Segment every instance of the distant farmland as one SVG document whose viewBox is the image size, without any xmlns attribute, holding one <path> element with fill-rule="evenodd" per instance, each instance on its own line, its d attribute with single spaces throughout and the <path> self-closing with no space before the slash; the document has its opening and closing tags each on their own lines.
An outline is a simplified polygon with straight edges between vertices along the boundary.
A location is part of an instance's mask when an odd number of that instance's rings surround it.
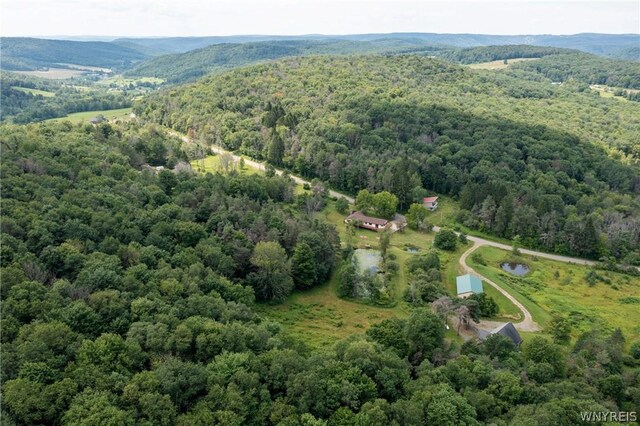
<svg viewBox="0 0 640 426">
<path fill-rule="evenodd" d="M 75 69 L 54 68 L 50 68 L 46 71 L 12 71 L 14 72 L 29 76 L 50 79 L 66 79 L 79 76 L 86 72 L 86 71 Z"/>
<path fill-rule="evenodd" d="M 129 107 L 129 108 L 95 111 L 89 111 L 74 113 L 68 115 L 64 117 L 60 117 L 47 120 L 45 121 L 70 121 L 75 123 L 86 122 L 102 114 L 106 119 L 111 121 L 116 120 L 129 120 L 133 108 Z"/>
</svg>

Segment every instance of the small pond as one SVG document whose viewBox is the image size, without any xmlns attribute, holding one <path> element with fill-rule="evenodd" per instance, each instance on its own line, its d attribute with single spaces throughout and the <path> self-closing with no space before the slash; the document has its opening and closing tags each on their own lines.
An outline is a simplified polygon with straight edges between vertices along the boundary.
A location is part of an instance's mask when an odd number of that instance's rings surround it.
<svg viewBox="0 0 640 426">
<path fill-rule="evenodd" d="M 378 272 L 380 263 L 381 263 L 382 259 L 380 251 L 371 249 L 356 249 L 353 254 L 353 258 L 357 265 L 360 273 L 368 271 L 374 274 Z"/>
<path fill-rule="evenodd" d="M 524 264 L 512 262 L 505 262 L 501 264 L 501 268 L 505 271 L 514 275 L 519 276 L 523 276 L 527 274 L 530 270 L 528 266 Z"/>
<path fill-rule="evenodd" d="M 405 246 L 405 251 L 409 252 L 410 253 L 417 253 L 421 250 L 417 247 L 413 246 Z"/>
</svg>

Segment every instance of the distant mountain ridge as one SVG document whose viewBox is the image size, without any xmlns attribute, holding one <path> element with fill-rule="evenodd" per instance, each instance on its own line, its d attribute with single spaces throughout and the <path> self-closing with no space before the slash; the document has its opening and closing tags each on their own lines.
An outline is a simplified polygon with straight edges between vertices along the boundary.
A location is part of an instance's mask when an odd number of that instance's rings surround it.
<svg viewBox="0 0 640 426">
<path fill-rule="evenodd" d="M 121 38 L 110 41 L 91 41 L 59 40 L 17 37 L 0 37 L 0 47 L 2 51 L 1 66 L 2 70 L 33 70 L 69 64 L 109 68 L 122 71 L 134 68 L 150 70 L 158 64 L 162 69 L 174 68 L 181 75 L 171 77 L 175 82 L 205 74 L 213 69 L 234 66 L 288 56 L 299 56 L 303 54 L 370 53 L 425 51 L 447 48 L 464 48 L 489 46 L 522 45 L 571 49 L 613 58 L 640 61 L 640 34 L 599 34 L 589 33 L 563 36 L 553 35 L 503 35 L 412 33 L 408 33 L 333 35 L 302 35 L 298 36 L 250 35 L 195 37 Z M 169 54 L 186 54 L 187 51 L 192 57 L 162 56 Z M 217 48 L 211 46 L 227 46 L 231 44 L 235 47 Z M 171 63 L 175 61 L 186 61 L 183 65 Z M 271 44 L 271 49 L 256 43 Z M 201 66 L 198 62 L 211 62 L 206 66 Z M 212 47 L 208 52 L 197 50 Z M 153 74 L 145 71 L 144 75 Z"/>
<path fill-rule="evenodd" d="M 252 35 L 193 37 L 145 38 L 123 38 L 114 40 L 113 43 L 129 42 L 167 53 L 181 53 L 215 44 L 230 43 L 243 43 L 280 40 L 336 40 L 369 41 L 384 39 L 410 39 L 419 40 L 425 44 L 461 47 L 470 47 L 494 45 L 517 44 L 569 48 L 605 56 L 615 56 L 616 52 L 621 50 L 640 47 L 640 34 L 612 34 L 584 33 L 572 35 L 501 35 L 425 33 L 407 32 L 405 33 L 379 33 L 344 35 L 324 35 L 316 34 L 293 36 Z"/>
<path fill-rule="evenodd" d="M 26 38 L 2 37 L 0 41 L 0 47 L 2 54 L 2 60 L 1 64 L 3 70 L 33 70 L 59 66 L 59 64 L 73 64 L 87 66 L 120 69 L 130 68 L 134 64 L 150 57 L 138 49 L 114 44 L 109 42 L 88 42 Z"/>
</svg>

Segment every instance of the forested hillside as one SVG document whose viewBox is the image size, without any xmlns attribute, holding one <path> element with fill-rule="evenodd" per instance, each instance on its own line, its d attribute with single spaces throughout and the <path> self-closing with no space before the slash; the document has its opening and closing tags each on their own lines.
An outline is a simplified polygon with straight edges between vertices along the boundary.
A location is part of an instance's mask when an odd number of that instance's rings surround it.
<svg viewBox="0 0 640 426">
<path fill-rule="evenodd" d="M 2 70 L 32 70 L 50 67 L 63 67 L 67 64 L 81 65 L 114 69 L 124 69 L 148 57 L 144 52 L 128 47 L 106 42 L 82 42 L 63 40 L 49 40 L 32 38 L 2 37 L 0 41 L 0 47 L 2 51 Z"/>
<path fill-rule="evenodd" d="M 223 70 L 285 57 L 328 54 L 371 53 L 410 51 L 432 52 L 440 50 L 434 47 L 428 47 L 417 40 L 405 39 L 384 39 L 372 41 L 320 40 L 293 40 L 285 41 L 275 40 L 260 42 L 255 42 L 214 44 L 208 47 L 179 54 L 165 55 L 147 61 L 127 72 L 128 75 L 137 76 L 158 77 L 173 83 L 178 83 L 198 78 L 217 70 Z"/>
<path fill-rule="evenodd" d="M 640 346 L 628 343 L 619 331 L 607 335 L 593 331 L 580 337 L 572 349 L 535 336 L 517 352 L 509 339 L 497 334 L 482 344 L 445 341 L 442 317 L 418 307 L 405 319 L 386 319 L 364 333 L 315 352 L 254 311 L 255 298 L 277 301 L 299 283 L 297 273 L 310 264 L 329 272 L 338 255 L 335 229 L 310 218 L 296 205 L 291 184 L 285 177 L 253 175 L 196 175 L 189 169 L 182 143 L 151 127 L 56 123 L 24 126 L 1 125 L 3 189 L 0 263 L 2 276 L 2 424 L 121 425 L 261 425 L 494 424 L 533 425 L 581 424 L 580 412 L 633 411 L 640 403 Z M 160 172 L 144 166 L 166 166 Z"/>
<path fill-rule="evenodd" d="M 608 59 L 582 53 L 548 55 L 538 60 L 519 63 L 513 67 L 521 69 L 535 71 L 556 82 L 563 82 L 573 79 L 589 84 L 602 84 L 615 87 L 634 89 L 640 89 L 640 63 L 636 62 Z"/>
<path fill-rule="evenodd" d="M 373 192 L 387 190 L 398 196 L 402 209 L 428 191 L 455 196 L 464 210 L 459 216 L 460 223 L 503 237 L 519 235 L 527 246 L 592 258 L 609 255 L 637 262 L 640 244 L 639 159 L 640 112 L 635 103 L 601 99 L 581 83 L 570 82 L 558 87 L 542 76 L 479 72 L 417 56 L 369 57 L 296 58 L 234 71 L 148 98 L 135 108 L 146 118 L 184 132 L 192 131 L 199 140 L 221 145 L 293 170 L 303 176 L 320 178 L 336 188 L 353 194 L 363 187 Z"/>
</svg>

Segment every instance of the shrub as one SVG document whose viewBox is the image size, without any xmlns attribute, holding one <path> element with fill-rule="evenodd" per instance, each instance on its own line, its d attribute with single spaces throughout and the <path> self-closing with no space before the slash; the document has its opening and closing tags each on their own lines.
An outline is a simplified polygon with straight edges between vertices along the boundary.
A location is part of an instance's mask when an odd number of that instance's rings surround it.
<svg viewBox="0 0 640 426">
<path fill-rule="evenodd" d="M 472 261 L 480 265 L 486 266 L 486 261 L 482 255 L 480 253 L 474 252 L 471 256 Z"/>
<path fill-rule="evenodd" d="M 434 245 L 438 248 L 444 250 L 452 251 L 456 249 L 457 243 L 457 236 L 453 231 L 449 230 L 442 230 L 436 234 L 434 241 Z"/>
</svg>

